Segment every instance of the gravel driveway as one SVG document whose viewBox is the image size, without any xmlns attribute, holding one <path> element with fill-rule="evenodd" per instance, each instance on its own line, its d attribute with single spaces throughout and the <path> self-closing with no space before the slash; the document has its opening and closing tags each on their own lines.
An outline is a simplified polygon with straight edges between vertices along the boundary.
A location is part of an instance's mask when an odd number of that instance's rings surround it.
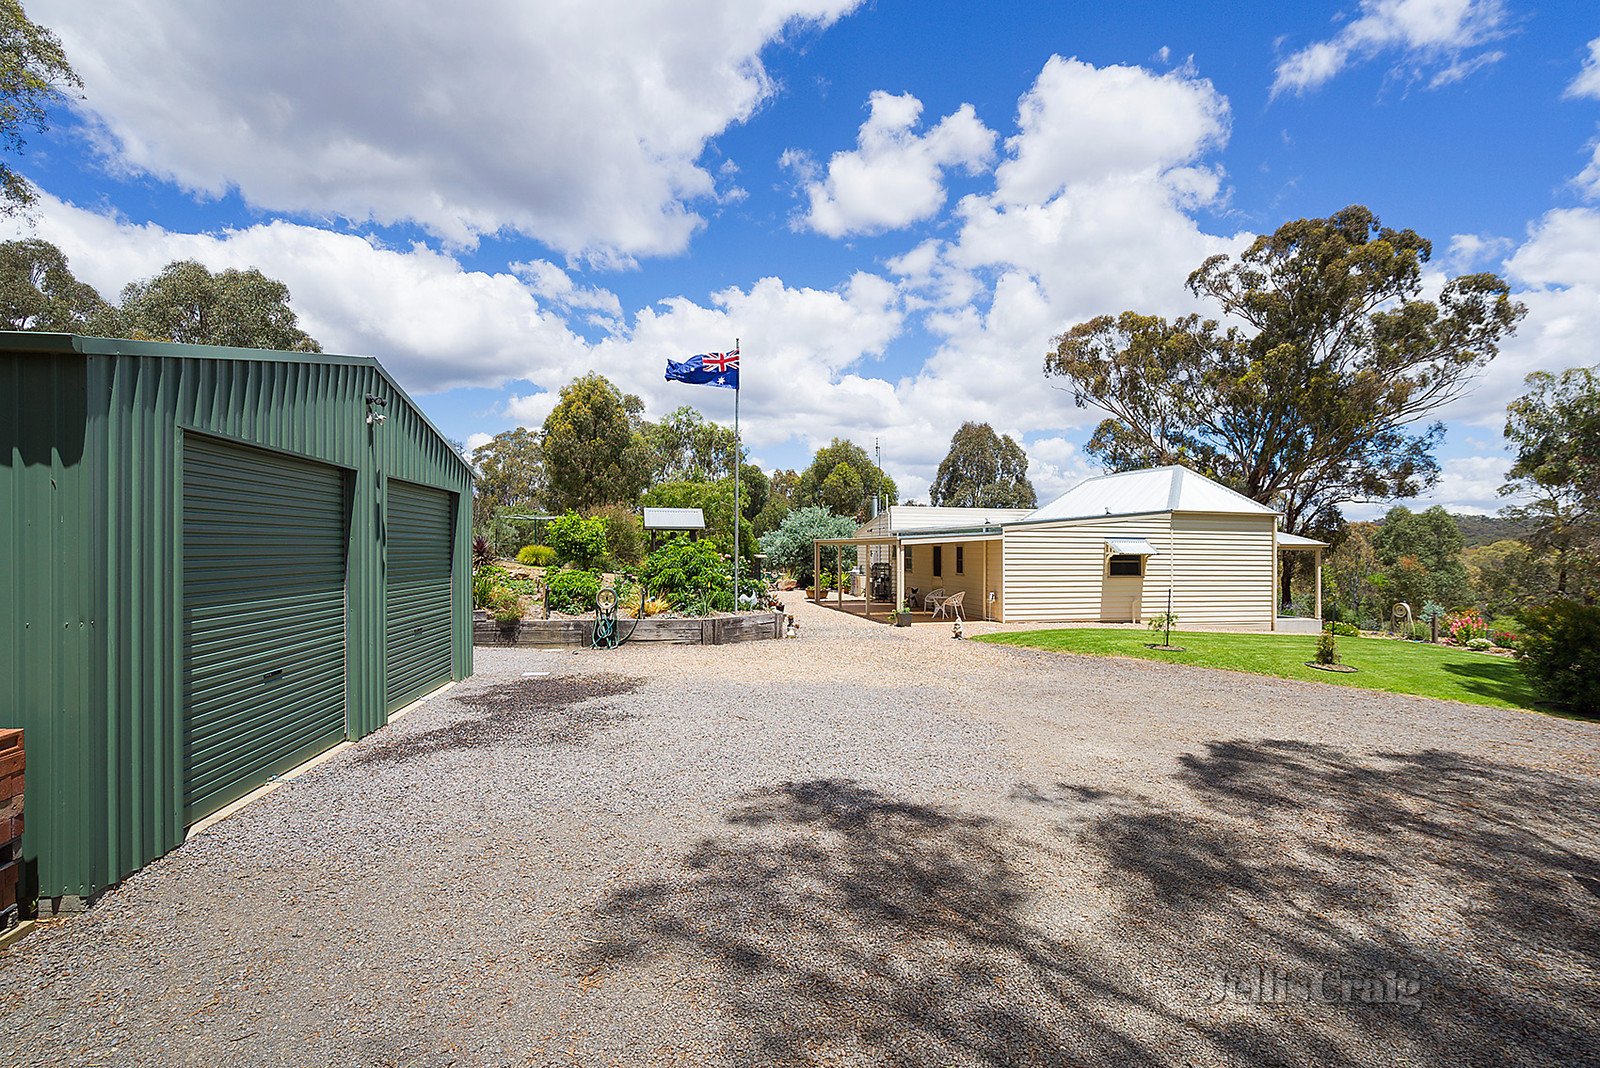
<svg viewBox="0 0 1600 1068">
<path fill-rule="evenodd" d="M 0 957 L 0 1060 L 18 1064 L 367 1065 L 843 1064 L 1250 1065 L 1569 1065 L 1600 1062 L 1600 724 L 1139 661 L 1081 658 L 952 641 L 943 625 L 895 630 L 800 603 L 801 639 L 716 648 L 627 646 L 613 653 L 478 650 L 478 675 L 208 831 L 105 896 L 87 915 L 53 923 Z"/>
</svg>

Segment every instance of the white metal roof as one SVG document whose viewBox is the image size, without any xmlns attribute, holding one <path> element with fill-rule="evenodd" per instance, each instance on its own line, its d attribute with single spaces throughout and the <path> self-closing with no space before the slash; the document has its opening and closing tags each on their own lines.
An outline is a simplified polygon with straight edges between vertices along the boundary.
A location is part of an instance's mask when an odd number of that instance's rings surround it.
<svg viewBox="0 0 1600 1068">
<path fill-rule="evenodd" d="M 981 528 L 974 528 L 968 531 L 939 531 L 924 533 L 911 532 L 900 537 L 901 544 L 909 546 L 918 545 L 931 545 L 966 542 L 999 541 L 1003 540 L 1003 534 L 997 530 L 985 530 Z"/>
<path fill-rule="evenodd" d="M 895 505 L 888 508 L 876 518 L 862 525 L 861 530 L 868 533 L 889 532 L 897 533 L 933 529 L 952 529 L 993 526 L 1023 518 L 1034 510 L 1026 508 L 977 508 L 937 507 L 917 505 Z"/>
<path fill-rule="evenodd" d="M 1275 510 L 1181 466 L 1162 467 L 1107 475 L 1087 479 L 1050 503 L 1026 516 L 1027 521 L 1090 518 L 1105 515 L 1126 515 L 1174 511 L 1234 514 L 1276 514 Z"/>
<path fill-rule="evenodd" d="M 658 530 L 702 530 L 706 528 L 702 508 L 654 508 L 648 507 L 643 509 L 643 525 L 645 529 Z"/>
<path fill-rule="evenodd" d="M 1316 548 L 1325 547 L 1329 543 L 1281 531 L 1277 535 L 1278 547 L 1283 548 Z"/>
</svg>

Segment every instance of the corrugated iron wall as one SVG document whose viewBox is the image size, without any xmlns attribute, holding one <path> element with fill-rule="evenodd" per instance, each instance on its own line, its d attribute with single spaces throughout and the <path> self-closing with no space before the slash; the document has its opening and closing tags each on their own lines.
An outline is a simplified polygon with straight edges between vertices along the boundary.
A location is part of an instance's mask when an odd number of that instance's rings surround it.
<svg viewBox="0 0 1600 1068">
<path fill-rule="evenodd" d="M 102 715 L 105 673 L 104 610 L 97 593 L 106 568 L 104 515 L 95 489 L 94 456 L 103 455 L 101 428 L 87 420 L 85 362 L 46 355 L 0 353 L 0 628 L 0 724 L 25 727 L 26 772 L 25 855 L 36 856 L 36 843 L 49 843 L 60 872 L 86 873 L 103 868 L 106 815 L 104 796 L 106 717 Z M 26 898 L 36 892 L 38 869 L 27 864 L 19 891 Z M 64 788 L 45 792 L 41 783 L 60 783 Z"/>
<path fill-rule="evenodd" d="M 177 845 L 184 835 L 181 667 L 181 480 L 183 437 L 196 432 L 308 457 L 351 470 L 353 491 L 348 580 L 349 609 L 347 711 L 349 737 L 361 737 L 384 724 L 384 561 L 386 478 L 393 477 L 446 489 L 457 494 L 455 678 L 471 674 L 470 476 L 451 448 L 370 360 L 71 338 L 77 352 L 50 353 L 0 352 L 1 442 L 17 438 L 0 499 L 13 506 L 0 554 L 12 575 L 33 573 L 47 557 L 54 579 L 15 578 L 17 607 L 0 618 L 20 627 L 27 640 L 6 644 L 6 701 L 0 719 L 26 727 L 30 763 L 26 855 L 38 859 L 38 890 L 44 895 L 94 893 Z M 381 426 L 367 423 L 369 393 L 389 400 Z M 45 620 L 63 639 L 45 642 L 30 635 Z M 80 455 L 70 458 L 74 438 L 82 441 Z"/>
</svg>

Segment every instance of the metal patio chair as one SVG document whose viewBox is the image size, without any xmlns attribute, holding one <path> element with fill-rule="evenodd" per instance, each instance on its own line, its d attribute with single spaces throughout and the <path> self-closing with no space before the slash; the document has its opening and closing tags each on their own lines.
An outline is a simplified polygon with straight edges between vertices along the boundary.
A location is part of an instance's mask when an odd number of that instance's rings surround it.
<svg viewBox="0 0 1600 1068">
<path fill-rule="evenodd" d="M 933 612 L 933 618 L 938 619 L 945 615 L 947 611 L 953 613 L 955 619 L 963 619 L 962 610 L 965 594 L 964 590 L 943 598 L 939 602 Z"/>
</svg>

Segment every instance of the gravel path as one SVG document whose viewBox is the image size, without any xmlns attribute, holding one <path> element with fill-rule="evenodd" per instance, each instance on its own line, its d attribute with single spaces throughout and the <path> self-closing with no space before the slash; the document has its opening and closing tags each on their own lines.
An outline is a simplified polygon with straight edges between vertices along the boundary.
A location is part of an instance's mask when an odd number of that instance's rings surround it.
<svg viewBox="0 0 1600 1068">
<path fill-rule="evenodd" d="M 0 1060 L 21 1065 L 595 1065 L 618 1064 L 1476 1065 L 1600 1063 L 1600 724 L 1146 662 L 1074 657 L 952 641 L 943 625 L 894 630 L 797 602 L 802 638 L 718 648 L 627 646 L 610 654 L 478 649 L 478 675 L 225 821 L 132 878 L 81 917 L 55 922 L 0 957 Z"/>
</svg>

